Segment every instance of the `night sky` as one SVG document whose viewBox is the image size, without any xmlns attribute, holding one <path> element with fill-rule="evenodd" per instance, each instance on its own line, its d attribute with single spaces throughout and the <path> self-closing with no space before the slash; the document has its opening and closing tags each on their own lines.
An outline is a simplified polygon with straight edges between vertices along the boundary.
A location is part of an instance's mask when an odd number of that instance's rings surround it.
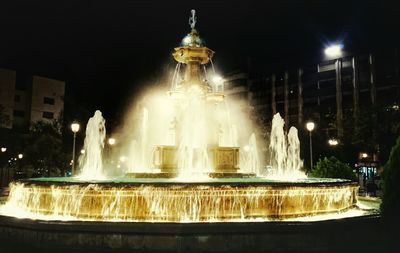
<svg viewBox="0 0 400 253">
<path fill-rule="evenodd" d="M 47 0 L 35 1 L 3 1 L 0 5 L 0 67 L 10 68 L 19 71 L 67 81 L 67 95 L 72 103 L 80 104 L 84 103 L 88 110 L 101 109 L 107 118 L 117 120 L 127 103 L 147 85 L 166 73 L 175 66 L 171 54 L 172 50 L 189 31 L 188 20 L 191 8 L 197 9 L 197 28 L 208 47 L 216 51 L 214 59 L 218 68 L 223 74 L 245 65 L 250 60 L 257 66 L 262 66 L 266 72 L 278 66 L 304 63 L 316 58 L 320 55 L 325 44 L 340 40 L 347 50 L 362 51 L 391 46 L 399 44 L 400 25 L 399 8 L 394 1 L 327 1 L 321 0 L 299 1 L 252 1 L 248 0 L 238 1 L 106 1 L 102 0 L 92 1 L 51 1 Z"/>
</svg>

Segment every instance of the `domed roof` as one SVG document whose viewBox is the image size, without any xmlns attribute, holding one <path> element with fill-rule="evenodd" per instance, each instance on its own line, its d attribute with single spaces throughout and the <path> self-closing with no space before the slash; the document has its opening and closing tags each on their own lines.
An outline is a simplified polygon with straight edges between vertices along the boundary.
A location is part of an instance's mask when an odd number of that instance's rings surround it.
<svg viewBox="0 0 400 253">
<path fill-rule="evenodd" d="M 191 32 L 192 33 L 190 33 L 184 37 L 181 43 L 182 46 L 201 47 L 205 46 L 204 45 L 204 41 L 199 37 L 197 30 L 196 30 L 193 28 Z"/>
</svg>

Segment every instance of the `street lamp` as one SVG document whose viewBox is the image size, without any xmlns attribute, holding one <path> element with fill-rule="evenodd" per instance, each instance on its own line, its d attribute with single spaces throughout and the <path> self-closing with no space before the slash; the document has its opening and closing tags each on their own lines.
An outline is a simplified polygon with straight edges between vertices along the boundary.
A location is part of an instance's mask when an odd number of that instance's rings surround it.
<svg viewBox="0 0 400 253">
<path fill-rule="evenodd" d="M 112 146 L 113 145 L 116 143 L 116 139 L 114 138 L 109 138 L 108 140 L 108 144 Z"/>
<path fill-rule="evenodd" d="M 23 158 L 23 154 L 19 153 L 21 154 L 18 154 L 18 159 L 22 159 Z"/>
<path fill-rule="evenodd" d="M 333 58 L 337 58 L 341 56 L 342 56 L 342 51 L 343 45 L 341 44 L 334 44 L 325 48 L 324 52 L 326 56 L 332 59 Z"/>
<path fill-rule="evenodd" d="M 0 164 L 1 168 L 0 175 L 0 187 L 2 187 L 3 179 L 3 172 L 4 168 L 3 163 L 3 157 L 1 157 Z M 7 150 L 7 148 L 5 147 L 1 147 L 1 153 L 5 153 Z"/>
<path fill-rule="evenodd" d="M 312 170 L 313 166 L 312 144 L 312 131 L 313 131 L 315 127 L 315 123 L 311 121 L 306 123 L 306 127 L 309 132 L 309 137 L 310 153 L 310 170 Z"/>
<path fill-rule="evenodd" d="M 79 131 L 80 127 L 79 123 L 75 122 L 74 121 L 71 125 L 71 129 L 73 133 L 73 143 L 72 160 L 72 175 L 75 176 L 75 154 L 76 138 L 76 133 Z"/>
</svg>

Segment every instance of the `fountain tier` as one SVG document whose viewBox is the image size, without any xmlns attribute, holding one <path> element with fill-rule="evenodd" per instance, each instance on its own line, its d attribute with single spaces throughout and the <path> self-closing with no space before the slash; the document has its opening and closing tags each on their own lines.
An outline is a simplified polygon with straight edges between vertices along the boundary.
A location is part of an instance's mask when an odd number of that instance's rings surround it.
<svg viewBox="0 0 400 253">
<path fill-rule="evenodd" d="M 270 219 L 280 219 L 342 211 L 351 207 L 356 203 L 358 186 L 350 181 L 325 179 L 311 180 L 311 179 L 295 182 L 282 182 L 251 178 L 243 179 L 215 179 L 199 182 L 175 182 L 165 179 L 122 179 L 126 181 L 79 182 L 64 178 L 52 180 L 47 179 L 37 180 L 33 179 L 12 183 L 9 199 L 5 207 L 24 212 L 23 216 L 44 216 L 50 219 L 54 217 L 63 217 L 63 219 L 108 221 L 112 220 L 158 222 L 238 221 L 249 221 L 257 219 L 265 220 Z"/>
</svg>

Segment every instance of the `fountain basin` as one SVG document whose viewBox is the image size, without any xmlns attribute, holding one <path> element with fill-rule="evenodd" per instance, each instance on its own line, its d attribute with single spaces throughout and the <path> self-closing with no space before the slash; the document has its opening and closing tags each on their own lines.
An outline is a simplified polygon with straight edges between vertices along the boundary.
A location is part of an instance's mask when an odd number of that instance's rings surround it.
<svg viewBox="0 0 400 253">
<path fill-rule="evenodd" d="M 347 180 L 333 179 L 308 179 L 289 182 L 268 180 L 261 178 L 220 178 L 209 179 L 192 182 L 180 182 L 175 179 L 145 178 L 141 179 L 125 177 L 112 180 L 82 182 L 72 178 L 48 178 L 23 180 L 12 183 L 9 198 L 2 211 L 10 208 L 14 214 L 21 213 L 20 217 L 50 217 L 67 220 L 123 221 L 158 222 L 221 222 L 263 220 L 278 220 L 290 218 L 341 212 L 354 206 L 357 201 L 358 184 Z"/>
</svg>

